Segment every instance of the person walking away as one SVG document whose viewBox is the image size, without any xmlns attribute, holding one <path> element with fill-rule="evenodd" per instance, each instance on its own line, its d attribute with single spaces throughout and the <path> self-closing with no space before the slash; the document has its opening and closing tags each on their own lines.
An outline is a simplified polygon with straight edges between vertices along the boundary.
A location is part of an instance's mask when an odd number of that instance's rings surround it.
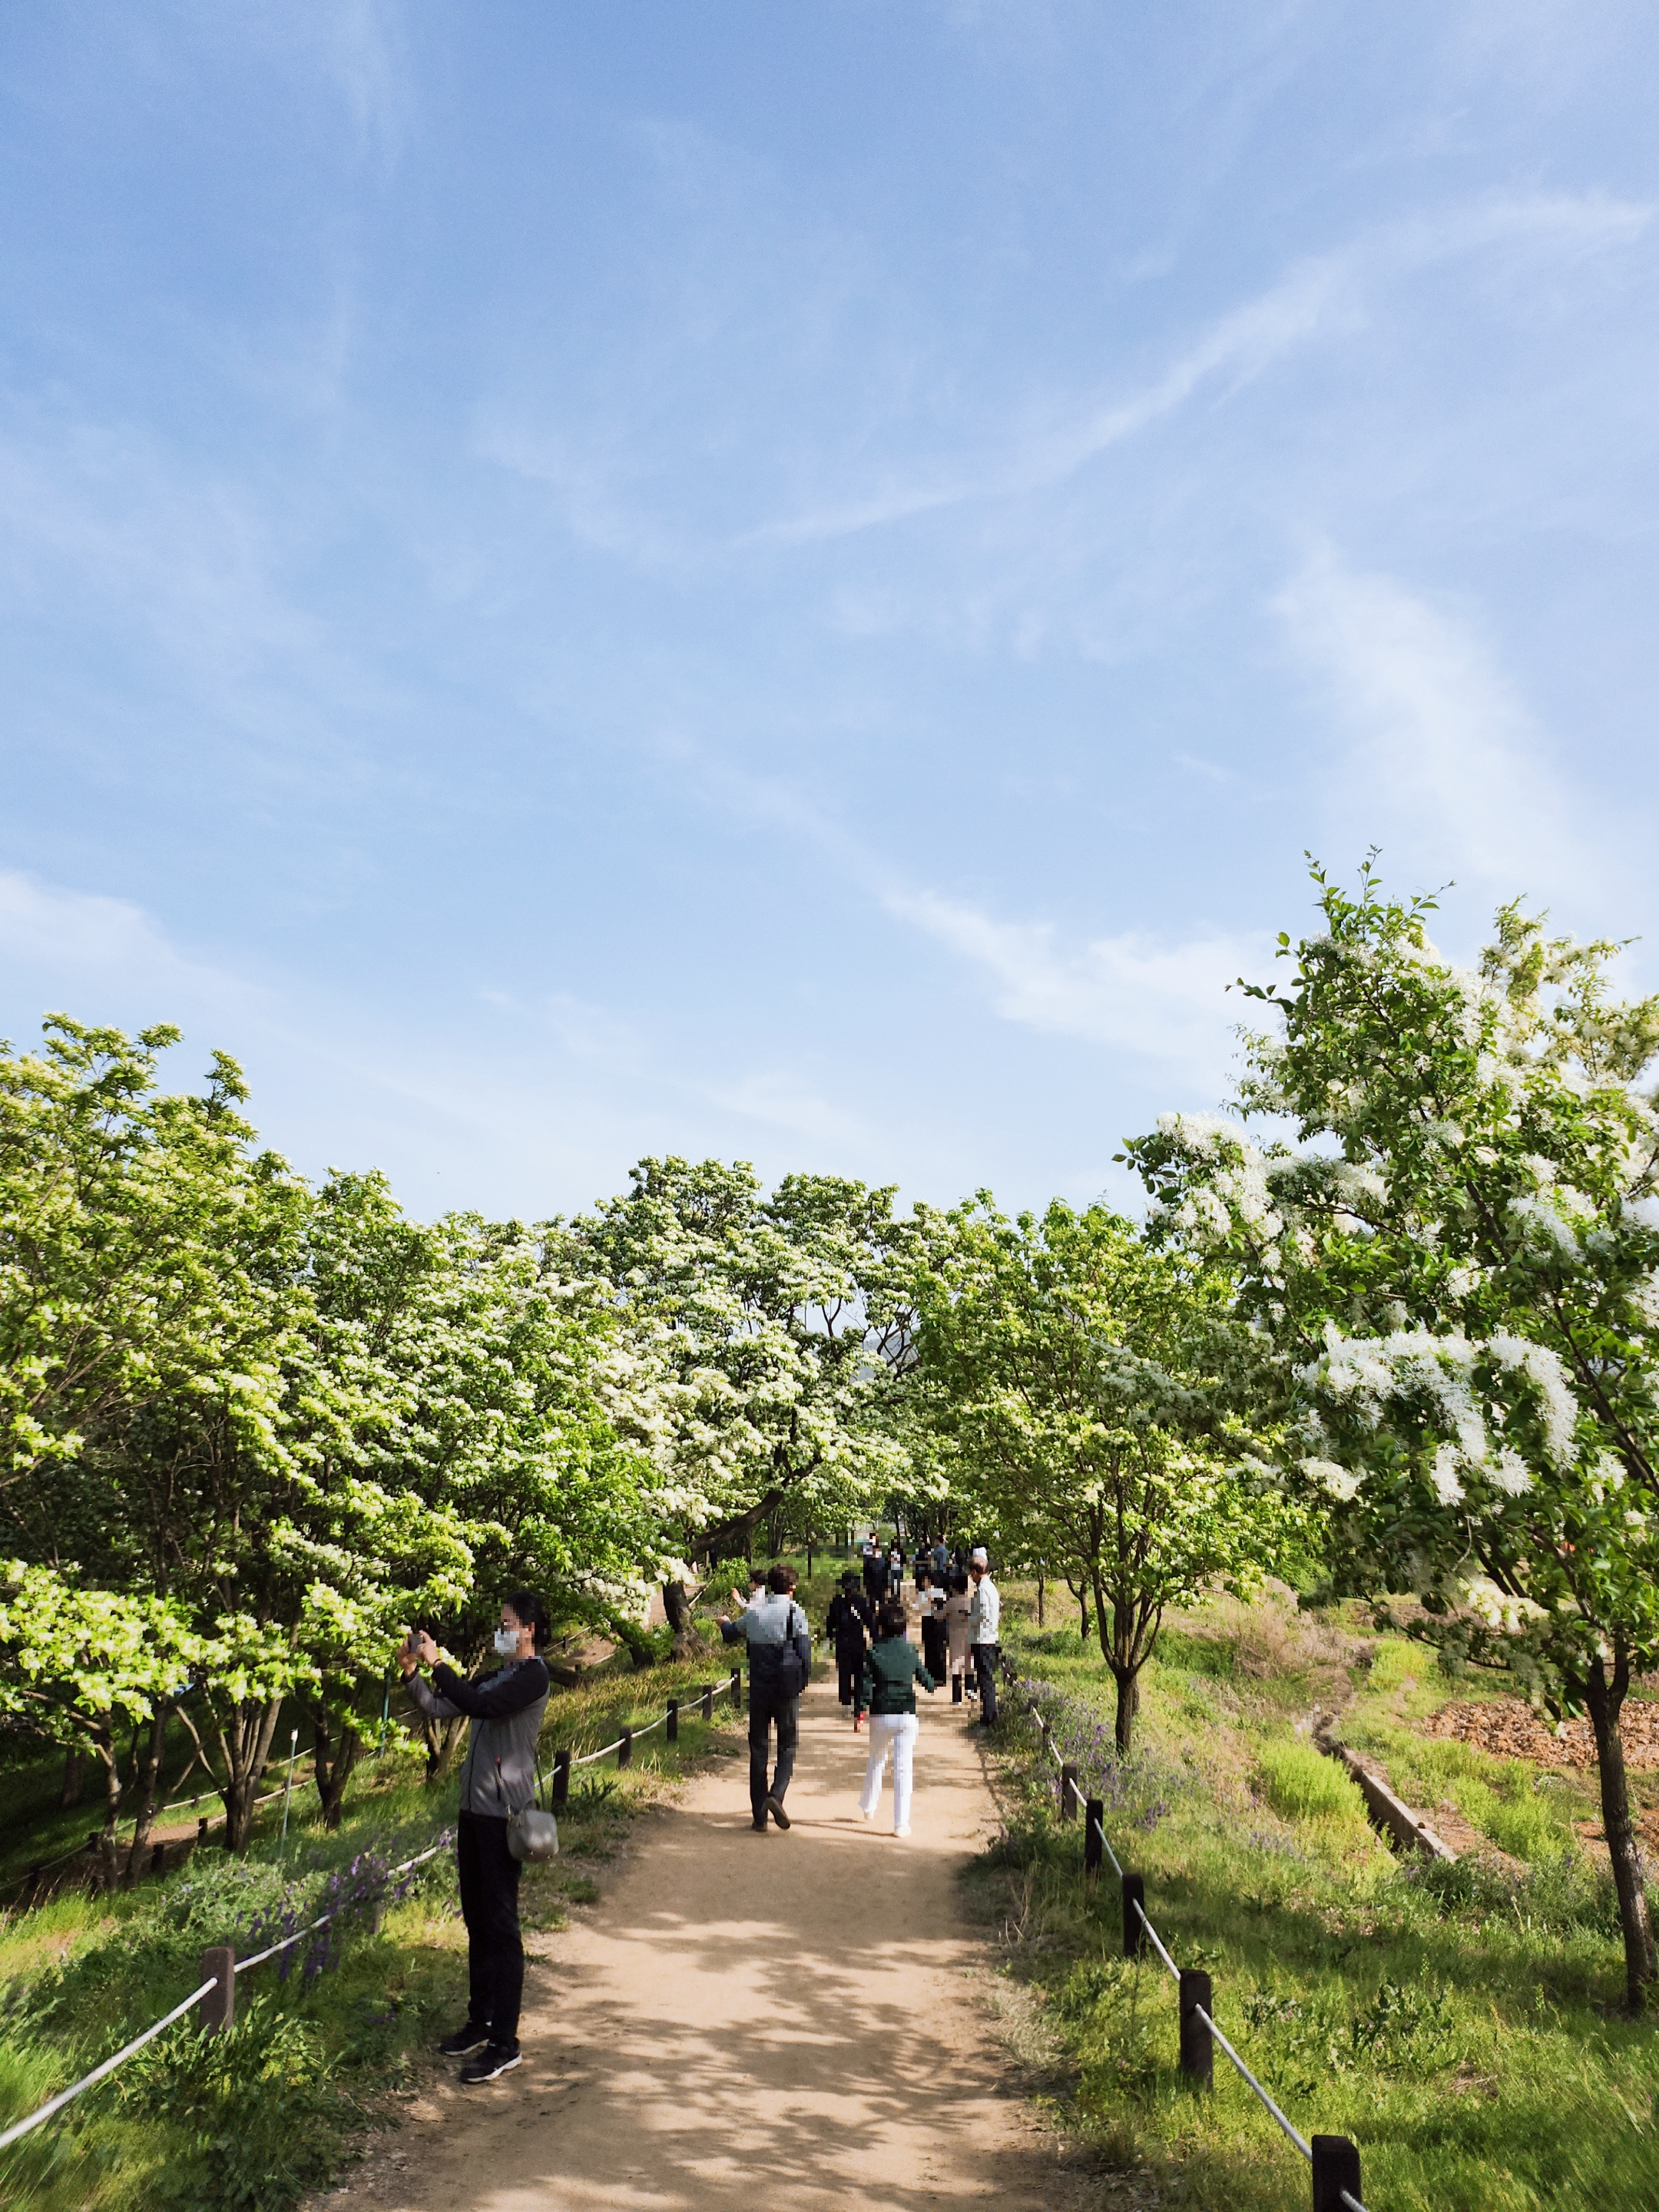
<svg viewBox="0 0 1659 2212">
<path fill-rule="evenodd" d="M 948 1671 L 948 1650 L 944 1615 L 944 1593 L 933 1587 L 931 1570 L 925 1574 L 919 1595 L 923 1603 L 921 1616 L 921 1641 L 924 1665 L 937 1680 L 945 1680 Z"/>
<path fill-rule="evenodd" d="M 872 1619 L 873 1622 L 874 1610 L 885 1596 L 886 1581 L 886 1565 L 884 1557 L 878 1542 L 872 1539 L 866 1546 L 862 1564 L 862 1571 L 865 1592 L 872 1608 Z"/>
<path fill-rule="evenodd" d="M 942 1536 L 935 1541 L 932 1550 L 930 1561 L 934 1587 L 943 1594 L 950 1568 L 950 1553 L 945 1540 Z"/>
<path fill-rule="evenodd" d="M 835 1649 L 838 1675 L 838 1697 L 842 1708 L 854 1709 L 873 1619 L 872 1609 L 860 1588 L 859 1576 L 850 1569 L 842 1577 L 840 1593 L 831 1601 L 826 1617 L 826 1635 Z"/>
<path fill-rule="evenodd" d="M 974 1586 L 970 1611 L 970 1638 L 974 1670 L 978 1681 L 981 1703 L 981 1723 L 989 1729 L 997 1718 L 996 1670 L 1000 1656 L 1000 1595 L 990 1575 L 988 1554 L 984 1547 L 975 1547 L 970 1556 L 970 1574 Z"/>
<path fill-rule="evenodd" d="M 430 1634 L 411 1632 L 398 1655 L 406 1688 L 417 1708 L 430 1718 L 470 1717 L 470 1742 L 461 1774 L 457 1850 L 459 1890 L 468 1939 L 469 2007 L 466 2022 L 438 2045 L 441 2054 L 466 2058 L 459 2079 L 469 2085 L 489 2081 L 522 2063 L 517 2033 L 522 1999 L 524 1955 L 518 1907 L 520 1863 L 507 1850 L 507 1821 L 536 1799 L 535 1751 L 550 1689 L 549 1673 L 537 1650 L 550 1639 L 549 1620 L 541 1601 L 531 1592 L 517 1591 L 502 1602 L 494 1641 L 500 1664 L 475 1681 L 464 1680 L 441 1656 Z M 430 1687 L 418 1678 L 422 1664 L 433 1670 Z"/>
<path fill-rule="evenodd" d="M 903 1558 L 902 1550 L 896 1537 L 887 1558 L 885 1595 L 890 1599 L 898 1599 L 901 1595 L 903 1578 Z"/>
<path fill-rule="evenodd" d="M 866 1821 L 875 1817 L 890 1750 L 893 1759 L 894 1835 L 909 1836 L 914 1750 L 919 1727 L 915 1692 L 918 1680 L 932 1693 L 937 1683 L 907 1636 L 903 1606 L 890 1600 L 883 1607 L 878 1620 L 878 1635 L 867 1654 L 860 1680 L 859 1711 L 867 1706 L 870 1713 L 870 1748 L 859 1810 Z"/>
<path fill-rule="evenodd" d="M 951 1573 L 942 1613 L 947 1640 L 949 1670 L 952 1677 L 965 1677 L 971 1668 L 971 1609 L 967 1574 L 958 1570 Z"/>
<path fill-rule="evenodd" d="M 791 1826 L 783 1802 L 793 1768 L 799 1733 L 798 1703 L 811 1670 L 811 1635 L 805 1616 L 793 1597 L 797 1578 L 794 1569 L 781 1562 L 768 1570 L 766 1595 L 732 1620 L 721 1620 L 719 1626 L 725 1642 L 747 1641 L 750 1662 L 750 1790 L 753 1828 L 757 1833 L 767 1832 L 769 1814 L 781 1831 Z M 776 1728 L 776 1764 L 769 1790 L 767 1780 L 769 1733 Z"/>
</svg>

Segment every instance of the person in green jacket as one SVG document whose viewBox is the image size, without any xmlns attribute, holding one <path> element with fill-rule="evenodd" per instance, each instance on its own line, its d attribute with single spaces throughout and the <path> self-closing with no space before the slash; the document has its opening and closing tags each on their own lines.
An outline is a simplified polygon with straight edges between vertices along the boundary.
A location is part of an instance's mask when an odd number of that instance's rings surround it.
<svg viewBox="0 0 1659 2212">
<path fill-rule="evenodd" d="M 893 1801 L 895 1836 L 908 1836 L 914 1749 L 919 1728 L 915 1694 L 917 1681 L 931 1694 L 938 1686 L 907 1637 L 907 1616 L 902 1602 L 888 1601 L 879 1607 L 876 1638 L 866 1657 L 855 1704 L 855 1721 L 867 1708 L 870 1717 L 870 1749 L 859 1812 L 866 1821 L 874 1819 L 890 1747 L 894 1767 Z"/>
</svg>

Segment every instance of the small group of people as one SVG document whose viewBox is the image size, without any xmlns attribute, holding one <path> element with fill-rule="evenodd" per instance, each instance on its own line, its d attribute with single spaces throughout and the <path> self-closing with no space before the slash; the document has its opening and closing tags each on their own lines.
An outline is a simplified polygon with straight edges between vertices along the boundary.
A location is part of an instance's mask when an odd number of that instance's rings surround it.
<svg viewBox="0 0 1659 2212">
<path fill-rule="evenodd" d="M 861 1573 L 848 1570 L 826 1616 L 826 1636 L 836 1651 L 840 1703 L 851 1710 L 855 1732 L 870 1715 L 870 1752 L 860 1811 L 873 1818 L 890 1752 L 894 1764 L 894 1832 L 908 1834 L 915 1746 L 919 1729 L 914 1685 L 932 1691 L 955 1676 L 980 1698 L 979 1724 L 989 1728 L 997 1717 L 996 1674 L 1000 1656 L 1000 1601 L 983 1546 L 969 1553 L 966 1571 L 948 1565 L 936 1581 L 933 1553 L 918 1553 L 911 1596 L 871 1599 L 869 1553 Z M 912 1624 L 919 1629 L 920 1653 L 909 1639 Z"/>
</svg>

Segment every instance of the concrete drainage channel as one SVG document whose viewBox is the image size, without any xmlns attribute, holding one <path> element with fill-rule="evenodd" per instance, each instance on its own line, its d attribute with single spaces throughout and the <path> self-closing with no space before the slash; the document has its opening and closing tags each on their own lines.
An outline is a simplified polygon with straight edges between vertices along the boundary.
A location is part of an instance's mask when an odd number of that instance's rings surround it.
<svg viewBox="0 0 1659 2212">
<path fill-rule="evenodd" d="M 1415 1850 L 1430 1857 L 1455 1863 L 1458 1854 L 1395 1793 L 1379 1772 L 1331 1735 L 1331 1716 L 1316 1714 L 1311 1720 L 1311 1740 L 1318 1751 L 1342 1765 L 1361 1792 L 1373 1823 L 1401 1850 Z"/>
</svg>

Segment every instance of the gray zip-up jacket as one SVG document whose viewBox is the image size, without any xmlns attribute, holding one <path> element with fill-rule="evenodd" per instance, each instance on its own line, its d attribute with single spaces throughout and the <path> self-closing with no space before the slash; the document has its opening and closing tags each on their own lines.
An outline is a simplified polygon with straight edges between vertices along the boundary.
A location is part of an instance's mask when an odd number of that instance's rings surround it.
<svg viewBox="0 0 1659 2212">
<path fill-rule="evenodd" d="M 460 1784 L 460 1810 L 475 1815 L 504 1819 L 531 1806 L 537 1792 L 534 1755 L 550 1690 L 550 1676 L 541 1658 L 533 1656 L 511 1662 L 471 1683 L 463 1680 L 445 1662 L 434 1667 L 431 1688 L 416 1673 L 405 1683 L 417 1708 L 432 1718 L 468 1717 L 471 1719 L 470 1742 Z"/>
<path fill-rule="evenodd" d="M 746 1640 L 749 1649 L 751 1691 L 772 1693 L 780 1688 L 781 1662 L 787 1644 L 793 1645 L 800 1662 L 802 1685 L 810 1678 L 811 1658 L 810 1627 L 805 1613 L 793 1597 L 769 1591 L 732 1621 L 720 1623 L 721 1636 L 726 1643 Z"/>
</svg>

